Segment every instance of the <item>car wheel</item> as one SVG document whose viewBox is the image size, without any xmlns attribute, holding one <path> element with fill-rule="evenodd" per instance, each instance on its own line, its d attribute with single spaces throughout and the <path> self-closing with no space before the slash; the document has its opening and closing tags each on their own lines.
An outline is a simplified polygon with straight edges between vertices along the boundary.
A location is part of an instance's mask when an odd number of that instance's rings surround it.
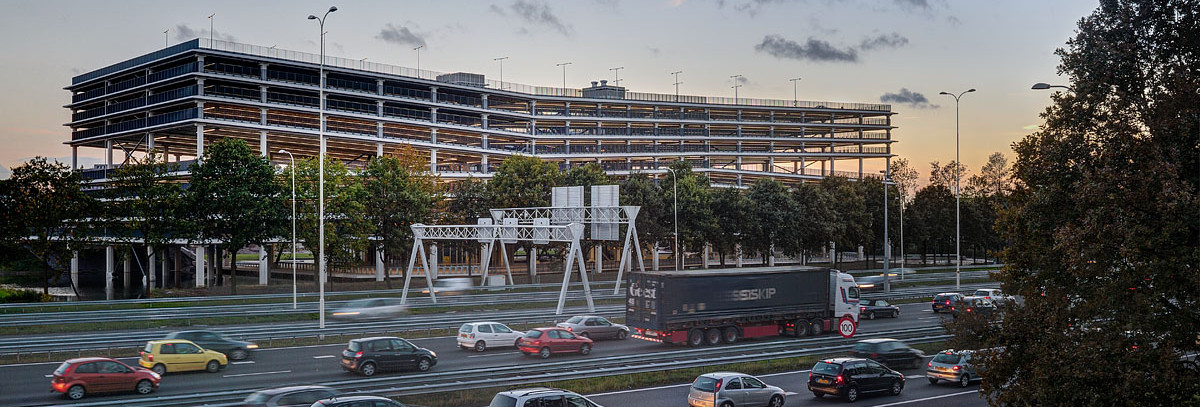
<svg viewBox="0 0 1200 407">
<path fill-rule="evenodd" d="M 782 396 L 776 395 L 771 398 L 769 402 L 768 407 L 782 407 L 784 404 L 784 400 Z"/>
<path fill-rule="evenodd" d="M 721 343 L 722 336 L 720 328 L 708 328 L 705 333 L 705 340 L 708 345 L 717 345 Z"/>
<path fill-rule="evenodd" d="M 220 368 L 220 364 L 218 361 L 214 360 L 210 360 L 206 365 L 206 369 L 205 370 L 210 373 L 216 373 Z"/>
<path fill-rule="evenodd" d="M 165 374 L 166 372 L 166 366 L 160 363 L 153 366 L 151 370 L 160 375 L 160 376 Z"/>
<path fill-rule="evenodd" d="M 731 402 L 727 401 L 720 404 L 720 407 L 734 407 L 734 404 Z"/>
<path fill-rule="evenodd" d="M 371 362 L 367 362 L 360 367 L 360 373 L 365 376 L 373 376 L 376 372 L 376 365 Z"/>
<path fill-rule="evenodd" d="M 688 345 L 692 347 L 696 347 L 701 346 L 704 342 L 704 336 L 703 331 L 697 328 L 695 328 L 688 331 Z"/>
<path fill-rule="evenodd" d="M 430 370 L 432 364 L 430 359 L 423 357 L 419 359 L 417 367 L 418 371 L 423 372 Z"/>
<path fill-rule="evenodd" d="M 229 355 L 232 360 L 242 360 L 247 358 L 248 354 L 246 350 L 242 349 L 235 349 Z"/>
<path fill-rule="evenodd" d="M 902 391 L 903 387 L 903 383 L 901 381 L 897 380 L 892 382 L 891 389 L 891 395 L 896 396 L 900 395 Z"/>
<path fill-rule="evenodd" d="M 809 325 L 810 327 L 809 331 L 812 336 L 821 336 L 824 332 L 823 326 L 823 322 L 820 318 L 811 320 Z"/>
<path fill-rule="evenodd" d="M 580 354 L 583 355 L 589 355 L 592 349 L 592 345 L 586 343 L 581 345 L 580 350 Z"/>
<path fill-rule="evenodd" d="M 514 346 L 519 347 L 520 345 L 521 340 L 522 339 L 518 338 L 514 340 Z"/>
<path fill-rule="evenodd" d="M 476 342 L 474 346 L 474 350 L 478 352 L 484 352 L 486 349 L 486 344 L 483 340 Z"/>
<path fill-rule="evenodd" d="M 872 312 L 868 312 L 867 316 L 869 320 L 874 320 L 875 318 L 875 314 L 872 310 Z"/>
<path fill-rule="evenodd" d="M 86 392 L 82 385 L 75 385 L 70 387 L 66 393 L 67 398 L 73 400 L 77 400 L 81 399 L 85 396 Z"/>
<path fill-rule="evenodd" d="M 551 352 L 550 348 L 546 347 L 542 347 L 539 352 L 539 356 L 543 359 L 547 359 L 551 356 Z"/>
<path fill-rule="evenodd" d="M 807 321 L 800 319 L 793 321 L 793 333 L 795 337 L 804 337 L 810 335 L 809 324 Z"/>
<path fill-rule="evenodd" d="M 628 338 L 629 336 L 629 331 L 625 330 L 620 330 L 617 335 L 617 339 L 620 340 L 624 340 Z"/>
<path fill-rule="evenodd" d="M 823 393 L 817 392 L 813 392 L 814 396 L 814 397 L 819 399 L 824 397 L 826 395 Z"/>
<path fill-rule="evenodd" d="M 964 388 L 969 386 L 970 382 L 970 376 L 967 374 L 963 374 L 960 378 L 959 382 L 959 386 Z"/>
<path fill-rule="evenodd" d="M 147 394 L 151 393 L 154 389 L 153 384 L 148 380 L 140 380 L 136 385 L 135 389 L 137 393 L 142 394 Z"/>
<path fill-rule="evenodd" d="M 898 318 L 900 311 L 898 310 L 894 310 L 892 313 L 891 317 L 894 318 Z"/>
<path fill-rule="evenodd" d="M 857 401 L 859 395 L 858 390 L 856 386 L 851 386 L 847 388 L 845 396 L 847 402 L 853 402 Z"/>
<path fill-rule="evenodd" d="M 727 327 L 722 330 L 723 336 L 722 340 L 726 343 L 731 344 L 735 343 L 739 341 L 740 337 L 739 333 L 736 327 Z"/>
<path fill-rule="evenodd" d="M 931 377 L 927 377 L 928 380 L 931 385 L 936 385 L 939 381 L 939 379 Z"/>
</svg>

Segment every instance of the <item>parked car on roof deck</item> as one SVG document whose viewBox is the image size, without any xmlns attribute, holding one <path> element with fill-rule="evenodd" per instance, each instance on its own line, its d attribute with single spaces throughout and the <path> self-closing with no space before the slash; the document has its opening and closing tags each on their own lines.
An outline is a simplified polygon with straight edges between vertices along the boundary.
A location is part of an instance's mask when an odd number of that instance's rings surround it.
<svg viewBox="0 0 1200 407">
<path fill-rule="evenodd" d="M 596 316 L 575 316 L 555 325 L 581 336 L 594 339 L 608 338 L 612 338 L 624 340 L 629 337 L 629 329 L 626 325 L 613 323 L 605 318 Z"/>
<path fill-rule="evenodd" d="M 820 398 L 826 395 L 832 395 L 842 397 L 851 402 L 857 401 L 862 394 L 880 392 L 886 392 L 894 396 L 901 394 L 905 384 L 905 379 L 904 375 L 873 360 L 858 358 L 834 358 L 820 361 L 810 370 L 808 381 L 808 388 L 816 397 Z"/>
<path fill-rule="evenodd" d="M 320 400 L 330 398 L 342 394 L 337 390 L 324 386 L 289 386 L 262 390 L 252 393 L 243 400 L 244 407 L 307 407 Z"/>
<path fill-rule="evenodd" d="M 139 366 L 150 369 L 161 375 L 167 372 L 173 372 L 203 370 L 214 374 L 227 366 L 228 360 L 224 354 L 216 351 L 203 349 L 191 341 L 180 339 L 149 340 L 140 353 Z"/>
<path fill-rule="evenodd" d="M 973 362 L 975 358 L 975 352 L 966 350 L 955 350 L 951 349 L 939 352 L 927 365 L 926 376 L 931 384 L 937 384 L 941 379 L 956 383 L 961 387 L 967 387 L 971 381 L 979 379 L 980 377 Z"/>
<path fill-rule="evenodd" d="M 548 358 L 554 353 L 573 353 L 577 352 L 583 355 L 591 353 L 593 343 L 590 338 L 580 336 L 561 328 L 554 327 L 552 328 L 536 328 L 528 331 L 518 344 L 519 350 L 526 355 L 536 354 L 544 359 Z"/>
<path fill-rule="evenodd" d="M 231 339 L 213 331 L 199 330 L 183 331 L 172 332 L 167 335 L 165 339 L 181 339 L 188 340 L 205 349 L 217 351 L 225 354 L 229 359 L 236 360 L 242 360 L 248 358 L 254 350 L 258 349 L 258 345 L 251 342 Z"/>
<path fill-rule="evenodd" d="M 878 316 L 885 316 L 893 318 L 897 318 L 900 313 L 900 307 L 890 304 L 886 300 L 878 299 L 862 299 L 859 304 L 860 306 L 860 316 L 864 317 L 867 319 L 874 319 Z"/>
<path fill-rule="evenodd" d="M 688 398 L 688 407 L 712 407 L 757 406 L 782 407 L 786 401 L 786 392 L 779 387 L 768 385 L 756 377 L 736 372 L 718 372 L 701 375 L 695 379 L 689 391 Z"/>
<path fill-rule="evenodd" d="M 87 357 L 66 360 L 53 372 L 51 382 L 51 391 L 61 393 L 69 399 L 78 400 L 90 393 L 123 392 L 136 392 L 140 394 L 148 394 L 157 389 L 161 381 L 161 375 L 149 370 L 131 367 L 114 359 L 99 357 Z"/>
<path fill-rule="evenodd" d="M 463 324 L 460 328 L 456 339 L 458 346 L 462 349 L 473 349 L 479 352 L 485 351 L 488 347 L 503 346 L 517 346 L 520 339 L 526 333 L 513 330 L 504 324 L 496 322 L 473 322 Z"/>
</svg>

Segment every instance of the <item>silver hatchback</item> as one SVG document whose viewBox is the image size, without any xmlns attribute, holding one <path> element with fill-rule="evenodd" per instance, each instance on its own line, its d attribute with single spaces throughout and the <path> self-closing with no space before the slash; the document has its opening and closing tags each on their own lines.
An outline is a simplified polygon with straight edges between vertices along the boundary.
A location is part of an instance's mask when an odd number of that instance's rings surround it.
<svg viewBox="0 0 1200 407">
<path fill-rule="evenodd" d="M 566 329 L 577 335 L 592 339 L 611 338 L 622 340 L 628 338 L 630 330 L 626 325 L 614 323 L 603 317 L 595 316 L 574 316 L 564 322 L 556 324 L 557 327 Z"/>
<path fill-rule="evenodd" d="M 749 375 L 733 372 L 718 372 L 701 375 L 696 379 L 690 389 L 688 397 L 688 403 L 690 407 L 762 406 L 776 407 L 782 407 L 786 400 L 786 393 L 779 387 L 768 385 L 757 378 Z"/>
</svg>

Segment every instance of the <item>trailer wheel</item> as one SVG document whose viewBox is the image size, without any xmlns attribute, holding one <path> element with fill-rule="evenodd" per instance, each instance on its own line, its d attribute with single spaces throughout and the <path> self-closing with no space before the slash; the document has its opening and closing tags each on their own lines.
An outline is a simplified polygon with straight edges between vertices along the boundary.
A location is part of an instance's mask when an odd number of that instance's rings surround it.
<svg viewBox="0 0 1200 407">
<path fill-rule="evenodd" d="M 809 325 L 808 321 L 802 319 L 798 319 L 793 322 L 794 329 L 793 333 L 795 337 L 804 337 L 809 335 L 810 333 Z"/>
<path fill-rule="evenodd" d="M 722 335 L 720 328 L 708 328 L 705 333 L 705 342 L 709 345 L 717 345 L 721 343 Z"/>
<path fill-rule="evenodd" d="M 811 335 L 816 336 L 821 336 L 824 332 L 824 321 L 820 318 L 811 320 L 810 324 L 810 329 L 809 331 Z"/>
<path fill-rule="evenodd" d="M 704 342 L 704 335 L 703 331 L 697 328 L 695 328 L 688 331 L 688 346 L 695 347 L 701 346 Z"/>
<path fill-rule="evenodd" d="M 728 344 L 732 344 L 738 342 L 740 338 L 739 332 L 737 328 L 731 326 L 723 329 L 723 341 Z"/>
</svg>

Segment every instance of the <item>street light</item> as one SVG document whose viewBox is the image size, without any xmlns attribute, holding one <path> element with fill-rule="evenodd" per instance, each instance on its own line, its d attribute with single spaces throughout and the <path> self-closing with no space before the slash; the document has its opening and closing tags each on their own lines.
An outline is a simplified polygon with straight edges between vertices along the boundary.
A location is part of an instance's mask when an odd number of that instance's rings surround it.
<svg viewBox="0 0 1200 407">
<path fill-rule="evenodd" d="M 209 47 L 213 47 L 214 21 L 215 13 L 214 13 L 207 17 L 210 21 L 210 38 Z"/>
<path fill-rule="evenodd" d="M 494 61 L 498 61 L 500 65 L 500 90 L 504 90 L 503 71 L 503 61 L 509 59 L 509 58 L 510 57 L 506 56 L 505 57 L 493 58 Z"/>
<path fill-rule="evenodd" d="M 292 191 L 291 190 L 292 200 L 292 260 L 293 282 L 293 309 L 297 309 L 297 287 L 296 254 L 297 250 L 296 237 L 296 210 L 295 187 L 295 163 L 294 156 L 288 150 L 282 149 L 278 153 L 285 153 L 289 155 L 290 163 Z"/>
<path fill-rule="evenodd" d="M 418 78 L 422 78 L 420 67 L 420 50 L 426 46 L 423 45 L 419 45 L 421 46 L 414 47 L 413 50 L 416 51 L 417 61 L 417 76 Z"/>
<path fill-rule="evenodd" d="M 890 180 L 889 167 L 884 170 L 880 171 L 884 177 L 881 183 L 883 190 L 883 230 L 884 272 L 884 292 L 890 292 L 890 241 L 888 232 L 888 186 L 887 184 Z M 903 269 L 899 272 L 903 275 Z"/>
<path fill-rule="evenodd" d="M 794 107 L 798 106 L 798 99 L 797 84 L 802 78 L 798 77 L 796 78 L 788 79 L 793 83 L 794 91 L 794 96 L 793 105 Z"/>
<path fill-rule="evenodd" d="M 319 21 L 320 34 L 320 49 L 319 94 L 320 98 L 319 111 L 319 126 L 318 130 L 319 140 L 319 181 L 319 255 L 317 260 L 318 266 L 319 302 L 319 328 L 325 329 L 325 303 L 324 292 L 326 276 L 324 233 L 325 228 L 324 193 L 324 164 L 326 152 L 326 143 L 323 132 L 325 125 L 324 109 L 326 102 L 324 95 L 325 79 L 324 73 L 325 49 L 325 36 L 324 23 L 329 14 L 338 10 L 336 6 L 331 6 L 321 18 L 310 14 L 307 19 Z"/>
<path fill-rule="evenodd" d="M 679 75 L 684 71 L 677 71 L 670 73 L 670 74 L 674 75 L 675 79 L 675 84 L 674 82 L 675 90 L 675 101 L 678 102 L 679 100 L 679 85 L 683 83 L 679 81 Z"/>
<path fill-rule="evenodd" d="M 956 104 L 956 143 L 955 178 L 956 217 L 956 290 L 960 289 L 961 257 L 960 208 L 960 189 L 959 184 L 961 164 L 959 160 L 959 103 L 962 96 L 966 93 L 975 92 L 977 89 L 971 88 L 956 95 L 948 92 L 940 92 L 939 95 L 948 95 L 954 97 Z"/>
<path fill-rule="evenodd" d="M 614 84 L 615 86 L 619 86 L 620 79 L 619 78 L 619 70 L 624 69 L 626 68 L 622 66 L 623 67 L 619 67 L 611 68 L 608 70 L 614 71 Z"/>
<path fill-rule="evenodd" d="M 164 48 L 165 48 L 169 46 L 169 34 L 170 28 L 167 29 L 163 31 L 164 35 Z"/>
<path fill-rule="evenodd" d="M 739 74 L 737 75 L 733 75 L 729 77 L 733 79 L 734 84 L 732 87 L 735 92 L 734 104 L 737 104 L 738 94 L 738 88 L 744 86 L 739 83 L 739 79 L 743 78 L 743 75 Z"/>
<path fill-rule="evenodd" d="M 1044 90 L 1052 88 L 1056 88 L 1071 89 L 1067 86 L 1059 85 L 1052 85 L 1045 83 L 1038 82 L 1031 86 L 1031 90 Z"/>
<path fill-rule="evenodd" d="M 573 64 L 573 62 L 566 62 L 562 63 L 559 63 L 555 65 L 558 66 L 562 67 L 563 71 L 563 84 L 562 88 L 564 93 L 563 96 L 566 96 L 565 92 L 567 87 L 566 84 L 566 66 L 569 65 Z"/>
<path fill-rule="evenodd" d="M 674 245 L 673 254 L 675 262 L 675 270 L 680 271 L 679 250 L 678 216 L 677 203 L 677 189 L 678 177 L 673 168 L 668 167 L 667 170 L 671 173 L 673 181 L 673 200 L 674 222 Z"/>
</svg>

